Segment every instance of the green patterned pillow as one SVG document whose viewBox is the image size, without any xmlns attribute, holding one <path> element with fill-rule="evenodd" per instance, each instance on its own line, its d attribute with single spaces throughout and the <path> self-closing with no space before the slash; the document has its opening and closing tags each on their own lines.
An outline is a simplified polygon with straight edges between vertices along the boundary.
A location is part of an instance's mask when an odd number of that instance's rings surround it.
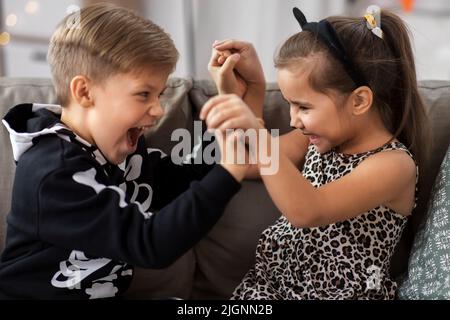
<svg viewBox="0 0 450 320">
<path fill-rule="evenodd" d="M 416 235 L 409 260 L 408 274 L 399 286 L 398 293 L 398 299 L 450 299 L 450 148 L 448 148 L 447 153 L 441 167 L 431 194 L 429 207 L 426 220 Z"/>
</svg>

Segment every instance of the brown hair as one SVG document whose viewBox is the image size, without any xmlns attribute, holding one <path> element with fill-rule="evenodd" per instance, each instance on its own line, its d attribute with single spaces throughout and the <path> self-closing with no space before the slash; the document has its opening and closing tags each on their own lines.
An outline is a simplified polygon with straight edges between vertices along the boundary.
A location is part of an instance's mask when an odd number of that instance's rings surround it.
<svg viewBox="0 0 450 320">
<path fill-rule="evenodd" d="M 52 37 L 50 43 L 48 58 L 59 103 L 64 106 L 70 101 L 70 81 L 77 75 L 84 75 L 95 81 L 100 83 L 109 77 L 121 72 L 137 72 L 147 67 L 155 68 L 161 70 L 173 71 L 178 59 L 178 53 L 170 36 L 154 23 L 139 16 L 130 10 L 108 4 L 96 4 L 82 9 L 67 16 L 59 25 Z"/>
<path fill-rule="evenodd" d="M 374 105 L 378 110 L 385 126 L 395 137 L 409 148 L 420 165 L 426 160 L 426 148 L 429 144 L 429 131 L 428 120 L 424 103 L 418 91 L 414 60 L 409 37 L 409 31 L 401 19 L 396 15 L 388 11 L 382 10 L 381 15 L 381 27 L 384 35 L 382 40 L 376 36 L 368 29 L 364 18 L 340 17 L 332 17 L 326 18 L 336 31 L 349 56 L 358 70 L 366 79 L 374 95 Z M 288 39 L 281 47 L 275 56 L 275 68 L 287 68 L 292 67 L 305 58 L 326 57 L 321 59 L 319 64 L 315 58 L 315 66 L 312 70 L 309 80 L 311 87 L 320 92 L 327 92 L 334 90 L 343 94 L 349 94 L 357 87 L 344 68 L 342 64 L 332 56 L 327 47 L 310 32 L 299 32 Z"/>
</svg>

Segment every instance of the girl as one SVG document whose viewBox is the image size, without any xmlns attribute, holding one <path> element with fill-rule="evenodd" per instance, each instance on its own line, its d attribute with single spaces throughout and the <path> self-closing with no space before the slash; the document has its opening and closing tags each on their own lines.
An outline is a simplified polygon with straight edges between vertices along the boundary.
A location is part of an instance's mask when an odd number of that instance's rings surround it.
<svg viewBox="0 0 450 320">
<path fill-rule="evenodd" d="M 234 292 L 233 299 L 391 299 L 395 298 L 396 284 L 389 276 L 390 259 L 399 240 L 408 217 L 415 205 L 415 192 L 418 175 L 416 163 L 421 165 L 426 128 L 426 112 L 417 89 L 414 60 L 406 27 L 399 17 L 392 13 L 371 7 L 362 18 L 331 17 L 316 23 L 308 23 L 298 8 L 293 11 L 303 30 L 289 38 L 281 47 L 275 59 L 275 65 L 278 70 L 278 83 L 284 97 L 290 104 L 291 126 L 297 129 L 280 138 L 279 171 L 275 174 L 261 176 L 271 197 L 282 214 L 275 224 L 264 231 L 257 246 L 255 266 L 250 270 Z M 253 67 L 258 65 L 247 60 L 257 58 L 250 45 L 241 41 L 227 40 L 215 44 L 210 69 L 221 92 L 226 92 L 226 88 L 240 88 L 227 93 L 237 93 L 249 101 L 259 101 L 248 97 L 252 93 L 246 91 L 242 84 Z M 206 120 L 209 128 L 221 130 L 236 128 L 264 130 L 262 124 L 238 96 L 233 94 L 214 97 L 205 104 L 200 117 Z M 263 167 L 258 161 L 248 176 L 256 175 Z M 262 106 L 252 105 L 254 111 Z"/>
</svg>

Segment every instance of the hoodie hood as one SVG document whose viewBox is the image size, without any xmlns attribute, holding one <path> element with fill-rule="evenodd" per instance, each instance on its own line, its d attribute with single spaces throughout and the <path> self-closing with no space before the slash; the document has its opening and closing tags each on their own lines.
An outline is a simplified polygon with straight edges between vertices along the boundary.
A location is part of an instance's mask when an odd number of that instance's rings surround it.
<svg viewBox="0 0 450 320">
<path fill-rule="evenodd" d="M 11 142 L 14 159 L 17 162 L 23 153 L 24 153 L 36 143 L 38 138 L 48 135 L 56 135 L 68 141 L 74 134 L 70 129 L 60 122 L 62 107 L 58 105 L 46 104 L 21 104 L 14 107 L 7 113 L 2 121 L 9 133 Z M 89 143 L 83 140 L 83 144 L 87 147 L 91 146 Z M 79 136 L 76 140 L 82 140 Z"/>
</svg>

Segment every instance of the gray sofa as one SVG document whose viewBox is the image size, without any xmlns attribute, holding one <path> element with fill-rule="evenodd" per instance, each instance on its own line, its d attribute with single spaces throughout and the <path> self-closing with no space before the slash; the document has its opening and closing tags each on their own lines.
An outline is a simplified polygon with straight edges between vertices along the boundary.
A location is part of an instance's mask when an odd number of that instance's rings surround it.
<svg viewBox="0 0 450 320">
<path fill-rule="evenodd" d="M 228 298 L 237 284 L 253 263 L 255 249 L 260 233 L 281 215 L 270 199 L 261 181 L 244 181 L 242 189 L 228 205 L 222 218 L 206 237 L 168 268 L 160 270 L 152 270 L 136 269 L 134 280 L 125 297 L 132 299 L 159 298 L 174 296 L 186 299 L 209 299 Z M 420 182 L 419 203 L 406 230 L 392 262 L 391 272 L 396 277 L 406 270 L 410 247 L 416 230 L 426 210 L 430 190 L 450 141 L 450 82 L 440 81 L 420 82 L 420 90 L 429 108 L 434 143 L 431 149 L 431 159 Z M 171 141 L 171 132 L 177 128 L 185 128 L 194 133 L 193 123 L 203 103 L 211 96 L 217 94 L 212 81 L 195 81 L 188 79 L 170 78 L 162 98 L 166 113 L 155 129 L 147 137 L 147 143 L 168 153 L 178 141 Z M 0 78 L 0 114 L 2 118 L 9 108 L 15 104 L 27 102 L 55 103 L 55 94 L 49 79 L 26 79 Z M 0 128 L 0 253 L 3 249 L 6 230 L 5 220 L 8 213 L 15 167 L 6 128 Z M 281 93 L 275 84 L 267 84 L 264 118 L 267 127 L 279 129 L 281 135 L 289 130 L 289 108 L 281 97 Z"/>
</svg>

